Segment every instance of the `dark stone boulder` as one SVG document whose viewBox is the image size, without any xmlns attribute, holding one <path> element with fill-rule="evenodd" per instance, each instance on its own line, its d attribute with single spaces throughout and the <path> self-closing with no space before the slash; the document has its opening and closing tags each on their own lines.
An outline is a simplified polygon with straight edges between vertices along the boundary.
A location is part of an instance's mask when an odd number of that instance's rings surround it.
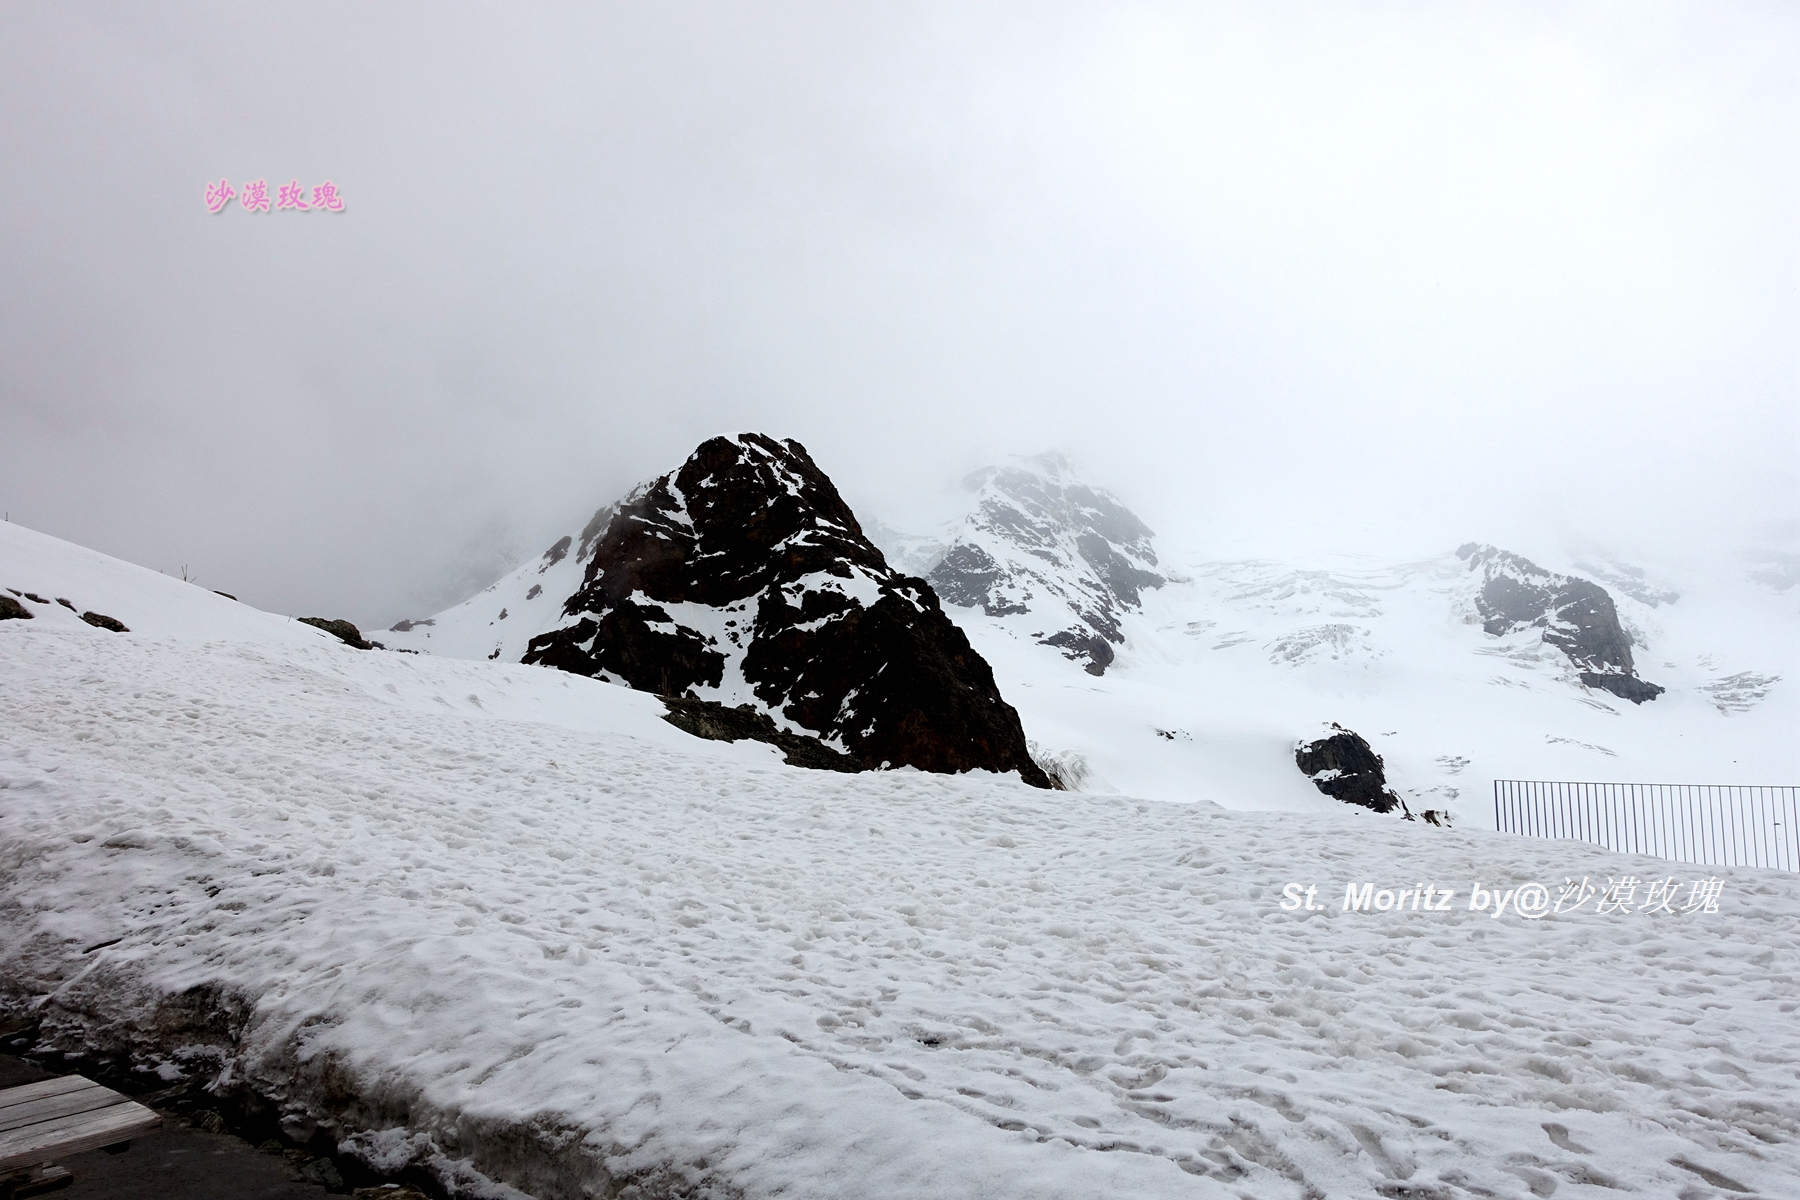
<svg viewBox="0 0 1800 1200">
<path fill-rule="evenodd" d="M 130 632 L 126 626 L 114 618 L 91 611 L 80 613 L 80 619 L 92 626 L 114 632 L 121 633 Z"/>
<path fill-rule="evenodd" d="M 1296 764 L 1323 794 L 1382 813 L 1390 812 L 1403 802 L 1386 784 L 1383 760 L 1360 735 L 1333 723 L 1327 736 L 1296 747 Z"/>
<path fill-rule="evenodd" d="M 11 596 L 0 594 L 0 620 L 19 619 L 35 619 L 35 615 L 28 609 Z"/>
<path fill-rule="evenodd" d="M 316 617 L 298 618 L 301 623 L 316 627 L 335 636 L 352 647 L 365 650 L 373 648 L 362 636 L 359 629 L 350 621 L 339 619 L 333 620 Z"/>
<path fill-rule="evenodd" d="M 909 766 L 931 771 L 1017 771 L 1026 782 L 1046 788 L 1050 782 L 1030 756 L 1016 711 L 1001 698 L 990 668 L 944 613 L 929 583 L 893 572 L 828 479 L 800 444 L 751 433 L 708 440 L 677 469 L 602 512 L 582 535 L 579 558 L 593 545 L 581 586 L 564 604 L 564 625 L 532 639 L 523 661 L 617 681 L 662 695 L 708 701 L 697 692 L 733 687 L 726 700 L 754 696 L 754 707 L 816 734 L 823 745 L 865 767 Z"/>
</svg>

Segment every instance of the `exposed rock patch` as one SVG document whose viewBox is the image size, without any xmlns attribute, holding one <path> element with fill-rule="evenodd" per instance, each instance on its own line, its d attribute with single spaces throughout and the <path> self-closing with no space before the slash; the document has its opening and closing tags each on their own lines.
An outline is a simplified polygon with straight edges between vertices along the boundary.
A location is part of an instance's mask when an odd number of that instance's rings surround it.
<svg viewBox="0 0 1800 1200">
<path fill-rule="evenodd" d="M 706 441 L 681 467 L 598 514 L 581 536 L 577 560 L 591 552 L 581 586 L 564 604 L 562 626 L 531 639 L 523 661 L 620 682 L 666 696 L 719 701 L 727 710 L 748 702 L 789 733 L 809 736 L 864 767 L 909 766 L 931 771 L 1018 771 L 1027 782 L 1046 788 L 1050 781 L 1031 759 L 1016 711 L 1001 698 L 990 668 L 943 612 L 930 584 L 893 572 L 830 482 L 799 443 L 752 433 Z"/>
<path fill-rule="evenodd" d="M 1584 686 L 1605 691 L 1636 704 L 1641 704 L 1663 693 L 1666 689 L 1628 674 L 1581 672 L 1579 677 Z"/>
<path fill-rule="evenodd" d="M 341 619 L 332 620 L 317 617 L 297 618 L 301 623 L 310 625 L 330 633 L 352 647 L 365 650 L 373 648 L 362 636 L 359 629 L 351 622 Z"/>
<path fill-rule="evenodd" d="M 92 626 L 119 633 L 130 632 L 125 625 L 114 618 L 96 612 L 88 611 L 80 614 L 80 619 Z"/>
<path fill-rule="evenodd" d="M 35 619 L 35 614 L 10 596 L 0 594 L 0 620 L 19 619 Z"/>
<path fill-rule="evenodd" d="M 1457 556 L 1467 561 L 1471 572 L 1481 571 L 1482 581 L 1474 603 L 1485 632 L 1496 637 L 1534 626 L 1542 630 L 1542 641 L 1561 650 L 1577 670 L 1582 683 L 1639 704 L 1661 694 L 1665 689 L 1636 677 L 1632 654 L 1632 639 L 1619 620 L 1615 603 L 1604 587 L 1590 581 L 1550 572 L 1515 554 L 1486 545 L 1467 543 L 1457 549 Z"/>
<path fill-rule="evenodd" d="M 572 543 L 572 538 L 566 534 L 550 547 L 542 556 L 543 562 L 539 569 L 540 574 L 562 560 L 566 555 Z"/>
<path fill-rule="evenodd" d="M 665 697 L 665 720 L 688 733 L 701 738 L 730 742 L 752 740 L 774 745 L 783 751 L 785 761 L 794 766 L 853 773 L 861 768 L 856 759 L 826 746 L 819 739 L 790 733 L 779 729 L 768 715 L 749 705 L 727 707 L 719 702 Z"/>
<path fill-rule="evenodd" d="M 1368 808 L 1378 813 L 1386 813 L 1401 805 L 1401 800 L 1387 785 L 1383 760 L 1360 735 L 1333 723 L 1325 737 L 1309 742 L 1303 742 L 1296 747 L 1296 763 L 1322 793 L 1345 802 Z"/>
</svg>

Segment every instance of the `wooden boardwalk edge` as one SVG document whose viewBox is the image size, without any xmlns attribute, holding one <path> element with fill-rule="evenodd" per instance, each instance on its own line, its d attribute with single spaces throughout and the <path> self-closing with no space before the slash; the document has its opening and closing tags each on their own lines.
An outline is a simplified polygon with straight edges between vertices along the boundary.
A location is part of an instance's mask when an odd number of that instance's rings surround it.
<svg viewBox="0 0 1800 1200">
<path fill-rule="evenodd" d="M 0 1174 L 45 1165 L 66 1156 L 130 1140 L 161 1126 L 161 1117 L 148 1108 L 94 1082 L 78 1076 L 68 1076 L 0 1091 Z"/>
</svg>

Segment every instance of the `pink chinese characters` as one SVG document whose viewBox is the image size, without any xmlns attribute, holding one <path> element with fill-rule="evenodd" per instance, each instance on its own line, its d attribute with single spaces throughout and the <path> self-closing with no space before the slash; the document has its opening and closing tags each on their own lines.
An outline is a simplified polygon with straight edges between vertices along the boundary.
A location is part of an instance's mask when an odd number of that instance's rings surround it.
<svg viewBox="0 0 1800 1200">
<path fill-rule="evenodd" d="M 205 202 L 208 212 L 218 214 L 236 194 L 227 181 L 222 178 L 217 184 L 207 183 L 205 187 Z"/>
<path fill-rule="evenodd" d="M 279 186 L 276 208 L 281 209 L 296 209 L 300 211 L 308 211 L 310 206 L 305 203 L 303 197 L 305 189 L 294 179 L 288 184 Z"/>
<path fill-rule="evenodd" d="M 244 182 L 240 205 L 246 211 L 268 213 L 273 209 L 303 212 L 319 209 L 332 212 L 344 212 L 345 205 L 336 185 L 329 179 L 311 189 L 311 204 L 306 201 L 307 188 L 296 179 L 292 179 L 286 184 L 277 184 L 273 201 L 266 179 Z M 214 214 L 222 212 L 232 199 L 239 196 L 226 179 L 222 178 L 216 183 L 208 182 L 204 190 L 204 200 L 208 212 Z"/>
</svg>

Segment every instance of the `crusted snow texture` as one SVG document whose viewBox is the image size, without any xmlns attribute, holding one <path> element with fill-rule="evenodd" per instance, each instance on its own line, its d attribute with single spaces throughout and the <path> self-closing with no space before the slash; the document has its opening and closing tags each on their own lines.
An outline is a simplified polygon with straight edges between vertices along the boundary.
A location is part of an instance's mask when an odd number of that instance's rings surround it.
<svg viewBox="0 0 1800 1200">
<path fill-rule="evenodd" d="M 1031 759 L 1017 712 L 1001 697 L 991 669 L 944 613 L 929 583 L 893 572 L 828 479 L 798 442 L 745 433 L 706 441 L 677 469 L 601 515 L 582 535 L 582 556 L 594 546 L 580 588 L 564 603 L 562 625 L 531 639 L 523 660 L 670 696 L 749 704 L 871 767 L 910 766 L 930 772 L 1017 771 L 1026 782 L 1048 788 L 1051 782 Z"/>
<path fill-rule="evenodd" d="M 1383 760 L 1360 735 L 1333 722 L 1325 737 L 1296 746 L 1296 763 L 1323 794 L 1381 813 L 1391 812 L 1400 802 L 1399 798 L 1387 785 Z"/>
<path fill-rule="evenodd" d="M 980 494 L 977 506 L 929 577 L 944 600 L 961 607 L 980 608 L 990 617 L 1029 613 L 1044 615 L 1047 629 L 1037 637 L 1099 676 L 1114 659 L 1113 647 L 1126 641 L 1120 618 L 1126 610 L 1139 608 L 1142 589 L 1162 587 L 1165 577 L 1150 569 L 1157 565 L 1150 529 L 1110 494 L 1078 481 L 1064 456 L 1047 452 L 1015 466 L 985 468 L 967 477 L 964 485 Z"/>
<path fill-rule="evenodd" d="M 1612 596 L 1601 586 L 1590 581 L 1548 571 L 1520 556 L 1488 545 L 1467 543 L 1457 549 L 1458 557 L 1467 561 L 1471 572 L 1481 571 L 1482 581 L 1474 603 L 1486 633 L 1497 637 L 1528 627 L 1541 628 L 1543 641 L 1561 650 L 1575 666 L 1585 687 L 1605 690 L 1637 705 L 1654 698 L 1665 689 L 1636 677 L 1632 655 L 1632 639 L 1621 623 Z"/>
</svg>

